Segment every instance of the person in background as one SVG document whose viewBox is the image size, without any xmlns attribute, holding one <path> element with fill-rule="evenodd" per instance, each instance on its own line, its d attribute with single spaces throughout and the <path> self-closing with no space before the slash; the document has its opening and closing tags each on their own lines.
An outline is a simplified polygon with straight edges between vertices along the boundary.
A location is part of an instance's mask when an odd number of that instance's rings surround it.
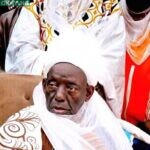
<svg viewBox="0 0 150 150">
<path fill-rule="evenodd" d="M 136 1 L 132 0 L 131 2 L 122 0 L 123 11 L 126 25 L 127 38 L 126 39 L 127 44 L 126 61 L 126 87 L 123 111 L 122 116 L 123 118 L 136 125 L 141 122 L 144 122 L 150 120 L 150 104 L 149 106 L 150 98 L 149 96 L 150 92 L 150 56 L 149 58 L 150 50 L 150 8 L 149 6 L 150 2 L 145 0 L 146 1 L 137 1 L 140 5 L 134 5 Z"/>
<path fill-rule="evenodd" d="M 8 46 L 10 37 L 11 37 L 11 34 L 13 30 L 13 28 L 19 16 L 20 12 L 22 8 L 21 6 L 19 7 L 20 6 L 12 7 L 6 7 L 6 6 L 4 7 L 0 6 L 1 11 L 2 11 L 0 15 L 0 53 L 1 51 L 0 56 L 0 70 L 3 71 L 5 70 L 5 64 L 6 50 Z"/>
<path fill-rule="evenodd" d="M 0 8 L 0 71 L 5 71 L 5 63 L 6 51 L 8 46 L 12 31 L 13 31 L 13 28 L 18 18 L 23 5 L 21 2 L 23 1 L 16 1 L 18 2 L 12 0 L 9 0 L 5 1 L 1 1 Z M 30 3 L 34 1 L 32 0 L 27 0 L 26 2 Z M 1 5 L 5 5 L 6 6 L 1 6 Z"/>
<path fill-rule="evenodd" d="M 126 56 L 126 60 L 125 73 L 126 71 L 125 80 L 125 89 L 123 109 L 122 114 L 122 118 L 141 128 L 141 129 L 150 134 L 150 1 L 148 0 L 121 0 L 122 4 L 123 14 L 125 20 L 126 34 L 127 32 L 126 43 L 127 47 Z M 136 149 L 143 150 L 147 149 L 146 150 L 150 149 L 150 146 L 146 145 L 142 145 L 144 144 L 138 142 L 136 146 Z"/>
</svg>

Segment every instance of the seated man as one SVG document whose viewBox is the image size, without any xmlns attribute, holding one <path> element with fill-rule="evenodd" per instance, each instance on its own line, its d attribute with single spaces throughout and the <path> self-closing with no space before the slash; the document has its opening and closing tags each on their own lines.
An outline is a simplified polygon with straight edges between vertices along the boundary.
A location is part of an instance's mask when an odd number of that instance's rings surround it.
<svg viewBox="0 0 150 150">
<path fill-rule="evenodd" d="M 85 41 L 80 34 L 80 38 L 76 39 L 76 43 L 69 43 L 65 40 L 60 40 L 67 38 L 62 37 L 54 42 L 51 46 L 49 51 L 52 59 L 49 59 L 49 54 L 39 62 L 39 67 L 43 67 L 43 74 L 45 78 L 43 80 L 34 90 L 33 95 L 34 105 L 20 111 L 13 116 L 9 118 L 7 122 L 0 127 L 1 142 L 0 149 L 8 148 L 9 149 L 48 149 L 63 150 L 71 150 L 69 149 L 81 150 L 85 149 L 92 150 L 132 150 L 132 147 L 120 123 L 112 113 L 102 98 L 93 90 L 98 80 L 99 72 L 94 72 L 99 65 L 95 58 L 97 53 L 95 52 L 96 46 L 92 43 L 91 39 Z M 88 42 L 88 49 L 82 49 L 85 43 L 83 42 Z M 145 134 L 147 142 L 150 142 L 150 137 Z M 60 50 L 64 50 L 62 54 L 58 55 Z M 71 41 L 74 40 L 71 36 Z M 69 50 L 72 46 L 72 51 Z M 92 60 L 89 64 L 89 59 Z M 41 139 L 41 132 L 43 137 Z M 82 41 L 79 39 L 82 38 Z"/>
</svg>

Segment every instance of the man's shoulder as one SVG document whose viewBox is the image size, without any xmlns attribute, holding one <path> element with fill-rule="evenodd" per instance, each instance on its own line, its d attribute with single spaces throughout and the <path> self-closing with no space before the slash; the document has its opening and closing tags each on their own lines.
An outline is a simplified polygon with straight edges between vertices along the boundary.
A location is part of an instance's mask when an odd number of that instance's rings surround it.
<svg viewBox="0 0 150 150">
<path fill-rule="evenodd" d="M 23 109 L 13 115 L 1 126 L 0 131 L 0 139 L 1 143 L 3 146 L 4 147 L 16 148 L 27 147 L 27 149 L 30 149 L 30 147 L 37 147 L 37 149 L 41 147 L 41 121 L 39 117 L 35 112 L 35 108 L 34 106 L 30 106 L 28 107 Z"/>
</svg>

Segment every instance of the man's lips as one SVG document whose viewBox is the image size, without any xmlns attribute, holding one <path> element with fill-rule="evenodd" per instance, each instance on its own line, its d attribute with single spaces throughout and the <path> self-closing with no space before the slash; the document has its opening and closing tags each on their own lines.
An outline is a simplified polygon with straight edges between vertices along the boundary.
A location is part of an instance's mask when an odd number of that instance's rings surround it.
<svg viewBox="0 0 150 150">
<path fill-rule="evenodd" d="M 54 107 L 50 110 L 53 112 L 57 114 L 67 114 L 65 113 L 69 111 L 69 109 L 66 109 L 62 107 Z"/>
</svg>

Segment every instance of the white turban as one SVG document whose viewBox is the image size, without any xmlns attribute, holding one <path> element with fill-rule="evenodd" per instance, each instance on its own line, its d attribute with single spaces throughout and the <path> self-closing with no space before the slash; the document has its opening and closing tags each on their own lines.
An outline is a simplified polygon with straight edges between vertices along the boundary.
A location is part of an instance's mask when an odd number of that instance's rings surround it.
<svg viewBox="0 0 150 150">
<path fill-rule="evenodd" d="M 48 47 L 47 60 L 45 60 L 44 71 L 43 70 L 44 77 L 46 77 L 49 70 L 54 64 L 61 62 L 67 62 L 72 64 L 78 67 L 83 70 L 87 77 L 88 83 L 94 85 L 96 85 L 97 81 L 98 81 L 97 76 L 98 71 L 100 66 L 98 62 L 98 49 L 97 45 L 98 45 L 94 39 L 94 37 L 88 36 L 85 32 L 84 34 L 78 31 L 73 32 L 72 30 L 70 31 L 69 29 L 70 32 L 67 31 L 49 44 Z"/>
</svg>

